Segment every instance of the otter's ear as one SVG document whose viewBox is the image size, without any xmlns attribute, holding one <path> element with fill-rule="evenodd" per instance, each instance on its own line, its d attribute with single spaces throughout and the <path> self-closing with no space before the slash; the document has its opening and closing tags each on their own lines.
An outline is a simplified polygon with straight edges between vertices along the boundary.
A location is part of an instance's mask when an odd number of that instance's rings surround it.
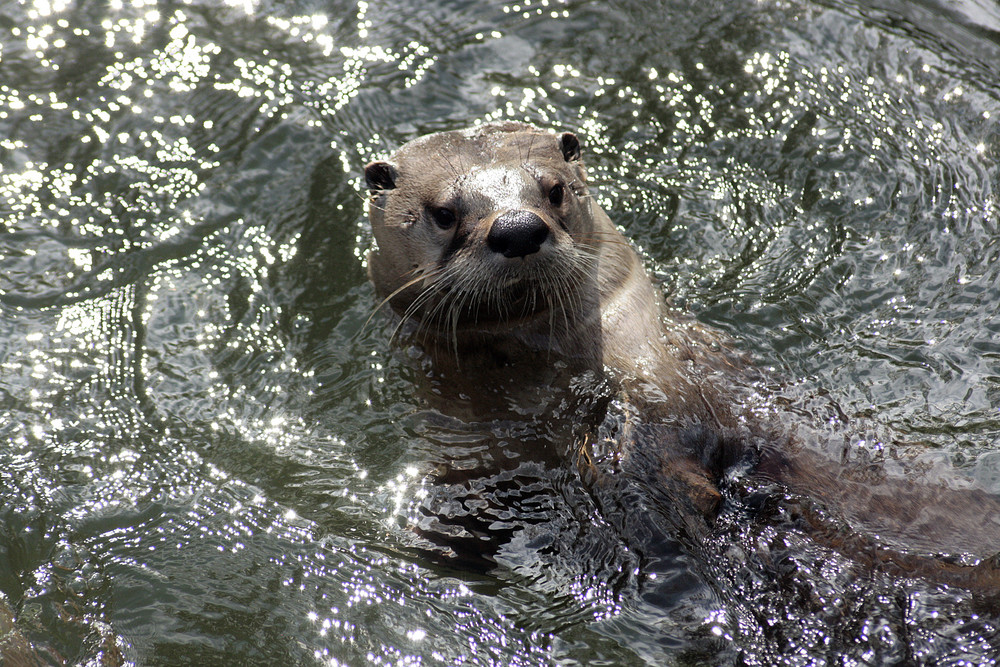
<svg viewBox="0 0 1000 667">
<path fill-rule="evenodd" d="M 365 178 L 368 189 L 373 191 L 386 190 L 390 190 L 396 188 L 396 181 L 398 174 L 397 170 L 391 163 L 383 161 L 374 161 L 365 166 Z"/>
<path fill-rule="evenodd" d="M 560 147 L 564 157 L 567 162 L 576 161 L 580 160 L 581 154 L 580 144 L 578 139 L 574 133 L 566 132 L 559 136 Z"/>
</svg>

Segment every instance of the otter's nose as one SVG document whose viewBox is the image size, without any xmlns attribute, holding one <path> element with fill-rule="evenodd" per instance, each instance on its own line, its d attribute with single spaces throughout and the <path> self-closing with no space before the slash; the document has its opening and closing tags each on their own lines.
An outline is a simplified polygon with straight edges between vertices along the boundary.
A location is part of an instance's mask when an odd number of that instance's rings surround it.
<svg viewBox="0 0 1000 667">
<path fill-rule="evenodd" d="M 539 251 L 541 246 L 549 235 L 548 225 L 537 215 L 528 211 L 518 210 L 505 213 L 496 219 L 492 225 L 487 238 L 487 243 L 490 249 L 509 258 L 523 257 Z"/>
</svg>

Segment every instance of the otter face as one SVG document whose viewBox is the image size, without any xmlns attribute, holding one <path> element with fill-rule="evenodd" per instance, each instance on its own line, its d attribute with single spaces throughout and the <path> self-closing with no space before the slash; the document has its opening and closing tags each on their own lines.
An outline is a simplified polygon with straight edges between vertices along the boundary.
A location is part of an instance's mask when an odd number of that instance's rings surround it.
<svg viewBox="0 0 1000 667">
<path fill-rule="evenodd" d="M 417 318 L 425 331 L 454 334 L 460 328 L 484 328 L 493 324 L 542 317 L 549 321 L 557 310 L 562 318 L 579 304 L 579 287 L 593 274 L 595 250 L 594 214 L 587 190 L 578 139 L 570 132 L 559 135 L 519 123 L 490 124 L 467 131 L 437 133 L 403 145 L 388 162 L 373 162 L 364 169 L 370 194 L 369 214 L 377 246 L 369 253 L 369 272 L 378 292 L 405 318 Z"/>
</svg>

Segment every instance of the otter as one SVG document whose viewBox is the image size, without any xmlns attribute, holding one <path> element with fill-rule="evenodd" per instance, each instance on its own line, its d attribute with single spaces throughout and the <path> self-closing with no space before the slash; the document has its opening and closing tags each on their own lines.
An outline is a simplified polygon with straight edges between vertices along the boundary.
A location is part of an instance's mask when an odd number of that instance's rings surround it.
<svg viewBox="0 0 1000 667">
<path fill-rule="evenodd" d="M 972 521 L 1000 508 L 997 498 L 980 491 L 929 490 L 902 480 L 884 482 L 876 491 L 839 473 L 836 466 L 797 444 L 791 431 L 763 405 L 762 376 L 726 336 L 668 308 L 636 251 L 590 194 L 579 138 L 571 132 L 557 133 L 516 122 L 497 122 L 464 130 L 439 132 L 405 143 L 387 160 L 373 161 L 364 168 L 374 245 L 367 256 L 369 275 L 378 297 L 396 313 L 399 324 L 427 354 L 440 391 L 452 392 L 443 402 L 482 416 L 506 410 L 548 409 L 531 392 L 541 384 L 573 387 L 574 378 L 585 376 L 628 407 L 629 418 L 616 435 L 620 469 L 668 492 L 686 509 L 696 532 L 712 524 L 732 471 L 841 504 L 852 518 L 866 519 L 881 512 L 898 517 L 940 517 L 927 523 L 942 526 L 966 525 L 951 519 L 978 507 Z M 813 534 L 847 556 L 895 574 L 921 576 L 975 590 L 1000 591 L 997 557 L 969 565 L 889 548 L 861 532 L 847 535 L 824 524 L 825 512 L 805 512 L 802 522 Z M 988 533 L 971 542 L 995 550 L 997 541 Z M 581 435 L 583 443 L 595 443 L 593 433 Z"/>
</svg>

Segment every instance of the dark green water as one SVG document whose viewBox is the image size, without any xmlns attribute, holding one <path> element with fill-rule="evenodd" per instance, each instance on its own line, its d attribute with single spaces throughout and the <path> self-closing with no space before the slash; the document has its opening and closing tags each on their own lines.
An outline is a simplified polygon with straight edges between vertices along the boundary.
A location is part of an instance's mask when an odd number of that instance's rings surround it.
<svg viewBox="0 0 1000 667">
<path fill-rule="evenodd" d="M 505 482 L 496 568 L 452 565 L 426 552 L 405 525 L 443 493 L 424 477 L 442 464 L 487 465 L 509 454 L 483 450 L 459 428 L 428 427 L 414 391 L 412 351 L 392 346 L 385 318 L 366 323 L 376 303 L 361 260 L 369 239 L 363 217 L 361 166 L 420 133 L 506 117 L 579 132 L 602 205 L 640 247 L 675 302 L 731 334 L 802 396 L 827 390 L 848 416 L 866 423 L 847 451 L 893 470 L 931 463 L 948 485 L 974 481 L 1000 494 L 1000 8 L 988 0 L 955 3 L 661 2 L 400 2 L 134 2 L 0 4 L 0 590 L 14 626 L 3 641 L 41 664 L 83 664 L 101 656 L 141 665 L 926 664 L 997 664 L 1000 617 L 978 611 L 966 592 L 913 581 L 857 578 L 847 563 L 787 535 L 733 525 L 703 552 L 676 546 L 646 558 L 617 527 L 656 505 L 648 498 L 627 499 L 617 517 L 595 506 L 569 463 L 511 449 L 522 462 L 489 479 Z M 779 568 L 762 568 L 761 544 L 772 538 L 791 547 Z M 1000 543 L 1000 522 L 984 515 L 982 530 Z"/>
</svg>

